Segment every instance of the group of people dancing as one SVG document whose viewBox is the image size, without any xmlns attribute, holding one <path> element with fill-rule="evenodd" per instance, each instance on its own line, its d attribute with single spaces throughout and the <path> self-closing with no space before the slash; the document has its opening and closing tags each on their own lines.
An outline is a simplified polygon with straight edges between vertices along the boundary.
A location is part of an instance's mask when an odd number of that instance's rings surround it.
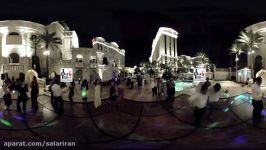
<svg viewBox="0 0 266 150">
<path fill-rule="evenodd" d="M 61 113 L 63 112 L 63 94 L 68 92 L 68 96 L 70 103 L 73 103 L 75 94 L 81 94 L 82 102 L 84 103 L 88 103 L 88 99 L 91 95 L 93 97 L 93 101 L 95 108 L 97 108 L 101 106 L 102 102 L 102 90 L 101 81 L 100 79 L 96 79 L 90 83 L 87 79 L 83 79 L 83 80 L 80 85 L 80 89 L 81 93 L 78 92 L 75 82 L 71 82 L 67 88 L 65 84 L 60 84 L 59 79 L 55 77 L 50 84 L 51 100 L 52 105 L 55 111 Z M 112 104 L 112 108 L 114 108 L 116 104 L 114 104 L 117 98 L 123 98 L 124 96 L 124 90 L 123 83 L 120 81 L 111 80 L 110 83 L 110 87 L 109 91 L 110 95 L 109 99 L 111 100 Z M 68 90 L 63 90 L 66 89 Z"/>
<path fill-rule="evenodd" d="M 228 93 L 228 91 L 226 90 L 222 90 L 220 83 L 216 83 L 213 85 L 212 86 L 210 82 L 207 77 L 207 79 L 206 82 L 201 82 L 197 85 L 195 93 L 190 97 L 190 101 L 191 105 L 194 109 L 194 123 L 199 126 L 208 106 L 209 110 L 209 113 L 212 114 L 214 109 L 218 107 L 218 102 L 223 93 Z"/>
<path fill-rule="evenodd" d="M 29 92 L 29 88 L 27 84 L 26 85 L 24 76 L 20 76 L 20 77 L 16 79 L 16 82 L 14 77 L 11 78 L 13 79 L 8 78 L 5 80 L 4 81 L 2 88 L 4 93 L 3 97 L 6 107 L 5 111 L 6 109 L 7 111 L 11 110 L 10 107 L 12 104 L 12 99 L 11 92 L 16 93 L 17 93 L 17 100 L 16 104 L 17 110 L 18 112 L 22 112 L 25 116 L 26 112 L 26 107 L 29 96 L 27 93 Z M 34 76 L 32 79 L 32 81 L 30 84 L 30 91 L 31 101 L 32 103 L 31 108 L 35 111 L 39 110 L 38 109 L 37 96 L 38 98 L 39 92 L 39 88 L 37 80 L 38 79 Z M 21 107 L 21 103 L 22 105 L 22 110 Z"/>
</svg>

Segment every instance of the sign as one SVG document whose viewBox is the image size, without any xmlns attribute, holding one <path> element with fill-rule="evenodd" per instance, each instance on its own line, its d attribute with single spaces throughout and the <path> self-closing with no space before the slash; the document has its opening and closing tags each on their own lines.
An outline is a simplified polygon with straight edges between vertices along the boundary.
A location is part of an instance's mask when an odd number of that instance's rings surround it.
<svg viewBox="0 0 266 150">
<path fill-rule="evenodd" d="M 194 81 L 201 81 L 205 82 L 206 78 L 206 68 L 194 68 L 193 73 L 193 77 Z"/>
<path fill-rule="evenodd" d="M 73 80 L 73 69 L 71 68 L 61 68 L 60 71 L 60 82 L 72 82 Z"/>
</svg>

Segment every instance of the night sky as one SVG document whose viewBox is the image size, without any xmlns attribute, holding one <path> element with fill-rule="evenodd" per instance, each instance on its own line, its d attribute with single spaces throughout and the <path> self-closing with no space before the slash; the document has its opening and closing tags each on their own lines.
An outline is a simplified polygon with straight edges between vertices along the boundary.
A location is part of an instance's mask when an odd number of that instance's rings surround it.
<svg viewBox="0 0 266 150">
<path fill-rule="evenodd" d="M 48 24 L 54 21 L 60 20 L 64 20 L 71 29 L 77 32 L 80 42 L 80 47 L 91 47 L 91 41 L 93 37 L 100 36 L 104 37 L 109 42 L 116 41 L 120 47 L 126 50 L 126 66 L 138 65 L 140 61 L 148 61 L 151 51 L 152 41 L 156 34 L 159 27 L 163 26 L 172 28 L 179 32 L 178 43 L 178 54 L 194 55 L 199 51 L 205 51 L 212 61 L 219 67 L 227 67 L 230 65 L 229 52 L 228 50 L 232 43 L 237 37 L 240 31 L 246 27 L 257 22 L 266 21 L 266 2 L 253 0 L 248 2 L 241 0 L 146 0 L 89 0 L 85 1 L 73 0 L 47 0 L 43 1 L 33 0 L 10 0 L 6 1 L 1 1 L 0 16 L 0 20 L 7 20 L 16 19 L 32 21 L 44 24 Z"/>
</svg>

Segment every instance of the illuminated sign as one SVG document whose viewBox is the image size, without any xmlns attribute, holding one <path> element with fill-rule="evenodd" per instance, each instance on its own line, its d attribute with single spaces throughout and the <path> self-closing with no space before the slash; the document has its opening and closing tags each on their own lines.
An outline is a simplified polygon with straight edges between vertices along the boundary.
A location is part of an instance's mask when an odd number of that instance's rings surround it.
<svg viewBox="0 0 266 150">
<path fill-rule="evenodd" d="M 206 68 L 194 68 L 193 75 L 194 82 L 195 81 L 205 81 L 206 79 Z"/>
<path fill-rule="evenodd" d="M 60 71 L 60 82 L 72 82 L 73 80 L 73 69 L 71 68 L 61 68 Z"/>
</svg>

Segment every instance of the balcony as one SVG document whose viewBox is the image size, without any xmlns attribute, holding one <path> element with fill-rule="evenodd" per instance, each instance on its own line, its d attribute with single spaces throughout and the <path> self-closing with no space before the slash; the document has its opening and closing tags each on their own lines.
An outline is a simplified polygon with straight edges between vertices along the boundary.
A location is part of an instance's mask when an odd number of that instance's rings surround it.
<svg viewBox="0 0 266 150">
<path fill-rule="evenodd" d="M 24 65 L 16 64 L 10 64 L 8 65 L 4 65 L 3 68 L 4 72 L 7 71 L 19 71 L 24 72 Z"/>
</svg>

